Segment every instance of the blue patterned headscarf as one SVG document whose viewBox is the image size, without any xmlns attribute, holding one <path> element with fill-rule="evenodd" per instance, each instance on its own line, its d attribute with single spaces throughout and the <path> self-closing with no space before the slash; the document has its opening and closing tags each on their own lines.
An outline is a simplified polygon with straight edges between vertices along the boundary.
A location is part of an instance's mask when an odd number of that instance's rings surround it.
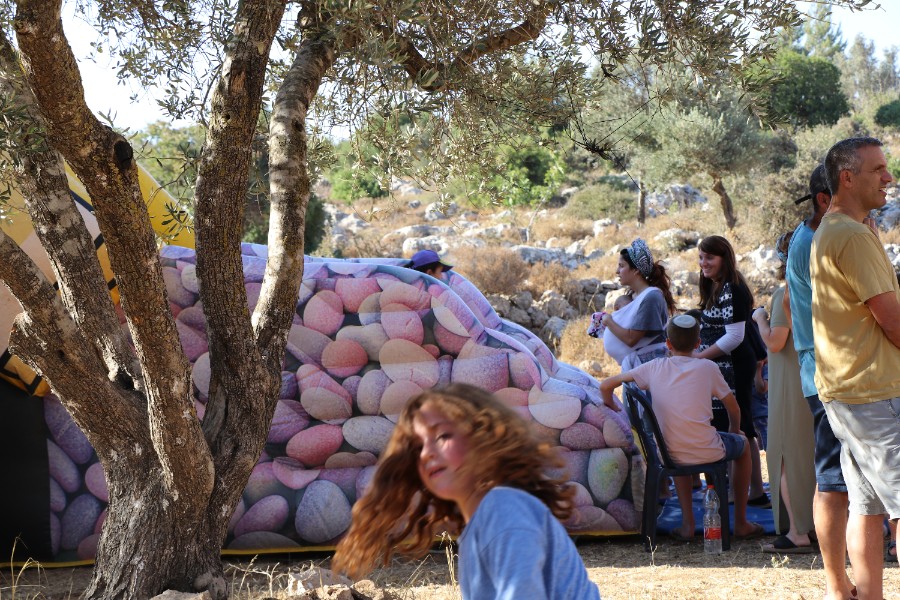
<svg viewBox="0 0 900 600">
<path fill-rule="evenodd" d="M 787 264 L 788 257 L 787 254 L 787 250 L 789 243 L 788 241 L 793 232 L 788 232 L 783 234 L 777 239 L 776 244 L 776 253 L 778 257 L 782 263 Z"/>
<path fill-rule="evenodd" d="M 649 278 L 653 270 L 654 263 L 652 255 L 648 246 L 644 240 L 637 238 L 632 243 L 626 250 L 629 258 L 632 263 L 645 278 Z"/>
</svg>

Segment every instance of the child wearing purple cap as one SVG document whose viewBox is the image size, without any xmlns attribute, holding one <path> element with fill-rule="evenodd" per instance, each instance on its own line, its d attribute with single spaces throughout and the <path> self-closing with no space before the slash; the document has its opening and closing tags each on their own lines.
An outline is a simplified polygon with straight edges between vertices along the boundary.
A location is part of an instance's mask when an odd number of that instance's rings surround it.
<svg viewBox="0 0 900 600">
<path fill-rule="evenodd" d="M 441 260 L 440 256 L 433 250 L 426 249 L 416 252 L 412 257 L 407 267 L 429 275 L 436 278 L 440 278 L 441 274 L 452 269 L 452 265 Z"/>
</svg>

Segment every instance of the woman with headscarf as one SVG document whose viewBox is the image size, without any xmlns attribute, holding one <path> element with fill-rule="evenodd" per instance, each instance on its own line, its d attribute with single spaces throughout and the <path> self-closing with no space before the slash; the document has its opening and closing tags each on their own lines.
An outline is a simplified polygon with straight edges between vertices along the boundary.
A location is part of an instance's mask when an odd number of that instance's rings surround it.
<svg viewBox="0 0 900 600">
<path fill-rule="evenodd" d="M 611 315 L 606 313 L 601 322 L 604 327 L 603 340 L 605 351 L 623 367 L 628 368 L 665 355 L 665 326 L 676 305 L 670 290 L 670 279 L 665 269 L 659 262 L 655 262 L 649 248 L 644 240 L 638 238 L 629 246 L 621 250 L 616 273 L 621 284 L 631 289 L 633 301 Z"/>
<path fill-rule="evenodd" d="M 756 309 L 752 316 L 768 349 L 769 365 L 768 409 L 769 427 L 767 460 L 775 528 L 779 532 L 787 530 L 786 534 L 777 536 L 773 543 L 763 547 L 763 551 L 777 553 L 810 553 L 815 551 L 808 533 L 814 531 L 813 512 L 813 498 L 816 486 L 814 460 L 813 417 L 804 398 L 800 378 L 799 360 L 794 345 L 791 330 L 792 325 L 790 312 L 783 309 L 786 286 L 782 285 L 773 293 L 768 314 L 765 308 Z M 782 263 L 778 272 L 779 280 L 784 280 L 791 232 L 779 237 L 775 248 Z"/>
</svg>

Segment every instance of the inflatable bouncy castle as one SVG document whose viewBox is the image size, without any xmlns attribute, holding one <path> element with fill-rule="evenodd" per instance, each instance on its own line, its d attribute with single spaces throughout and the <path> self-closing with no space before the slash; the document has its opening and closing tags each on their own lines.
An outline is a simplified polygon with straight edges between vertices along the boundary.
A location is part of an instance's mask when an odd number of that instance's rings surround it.
<svg viewBox="0 0 900 600">
<path fill-rule="evenodd" d="M 283 365 L 281 392 L 266 447 L 230 520 L 224 552 L 250 553 L 319 550 L 332 547 L 349 526 L 351 505 L 363 494 L 402 406 L 421 390 L 452 382 L 470 383 L 495 393 L 533 424 L 535 431 L 563 451 L 568 476 L 577 490 L 575 515 L 565 524 L 570 531 L 607 536 L 638 531 L 645 466 L 626 418 L 602 405 L 597 382 L 580 370 L 558 362 L 543 342 L 528 330 L 500 318 L 477 289 L 460 274 L 450 271 L 440 280 L 404 267 L 406 259 L 323 259 L 308 257 Z M 51 563 L 92 560 L 104 518 L 108 497 L 103 471 L 90 445 L 57 399 L 33 381 L 23 386 L 5 385 L 1 411 L 3 427 L 24 447 L 0 447 L 0 462 L 18 465 L 12 501 L 0 513 L 0 551 L 8 550 L 17 534 L 31 556 Z M 210 374 L 204 315 L 199 300 L 193 249 L 172 244 L 161 249 L 161 259 L 170 301 L 185 352 L 192 364 L 197 414 L 203 419 Z M 266 246 L 242 245 L 245 284 L 252 309 L 256 302 L 265 267 Z"/>
</svg>

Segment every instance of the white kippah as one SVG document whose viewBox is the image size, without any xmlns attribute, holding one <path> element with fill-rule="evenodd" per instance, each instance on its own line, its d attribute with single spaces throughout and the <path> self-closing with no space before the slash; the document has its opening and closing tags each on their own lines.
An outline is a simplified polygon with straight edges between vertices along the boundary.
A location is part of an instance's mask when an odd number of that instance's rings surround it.
<svg viewBox="0 0 900 600">
<path fill-rule="evenodd" d="M 672 323 L 676 326 L 680 328 L 689 329 L 695 327 L 697 324 L 697 320 L 693 317 L 686 314 L 682 314 L 672 318 Z"/>
</svg>

